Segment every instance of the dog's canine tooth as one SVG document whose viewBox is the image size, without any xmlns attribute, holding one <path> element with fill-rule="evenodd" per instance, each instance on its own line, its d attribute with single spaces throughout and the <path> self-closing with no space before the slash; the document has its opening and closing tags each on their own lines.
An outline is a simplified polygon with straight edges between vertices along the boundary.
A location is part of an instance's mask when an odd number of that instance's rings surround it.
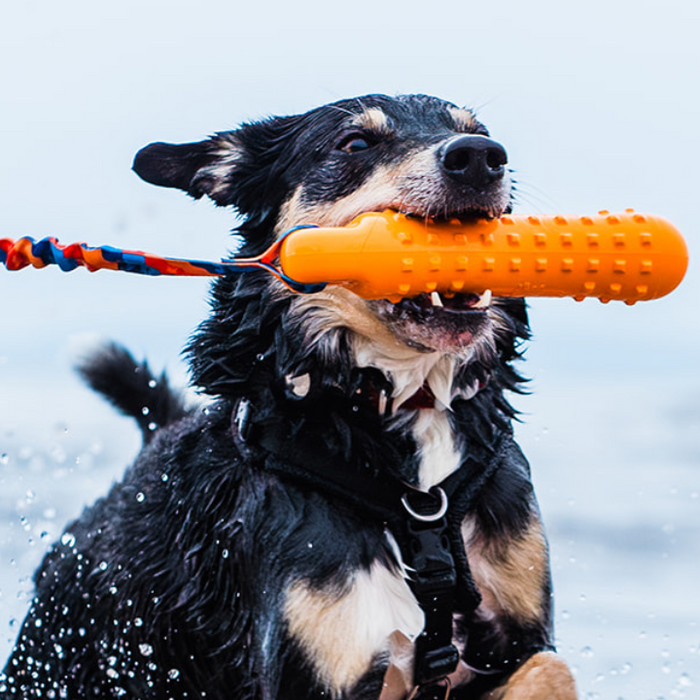
<svg viewBox="0 0 700 700">
<path fill-rule="evenodd" d="M 487 308 L 491 305 L 492 299 L 492 291 L 488 288 L 481 296 L 478 302 L 474 304 L 472 308 Z"/>
<path fill-rule="evenodd" d="M 444 305 L 440 296 L 439 292 L 435 291 L 433 291 L 430 295 L 431 301 L 433 306 L 438 307 L 443 307 Z"/>
</svg>

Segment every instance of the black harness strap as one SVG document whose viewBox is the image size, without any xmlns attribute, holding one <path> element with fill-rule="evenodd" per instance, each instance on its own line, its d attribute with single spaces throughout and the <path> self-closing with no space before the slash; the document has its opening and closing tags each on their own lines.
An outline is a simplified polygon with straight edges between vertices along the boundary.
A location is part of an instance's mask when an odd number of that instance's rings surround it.
<svg viewBox="0 0 700 700">
<path fill-rule="evenodd" d="M 458 667 L 460 655 L 452 642 L 454 613 L 472 613 L 481 602 L 481 596 L 471 576 L 461 531 L 462 522 L 478 494 L 497 468 L 513 438 L 503 435 L 495 446 L 487 463 L 459 469 L 427 493 L 410 486 L 386 470 L 377 471 L 340 465 L 338 453 L 305 430 L 294 434 L 287 419 L 268 416 L 259 423 L 254 421 L 254 409 L 246 398 L 240 400 L 232 416 L 233 439 L 244 448 L 254 447 L 264 462 L 264 468 L 283 479 L 343 500 L 354 508 L 384 522 L 396 540 L 410 577 L 408 583 L 425 617 L 424 629 L 415 641 L 414 685 L 422 689 L 443 680 Z"/>
</svg>

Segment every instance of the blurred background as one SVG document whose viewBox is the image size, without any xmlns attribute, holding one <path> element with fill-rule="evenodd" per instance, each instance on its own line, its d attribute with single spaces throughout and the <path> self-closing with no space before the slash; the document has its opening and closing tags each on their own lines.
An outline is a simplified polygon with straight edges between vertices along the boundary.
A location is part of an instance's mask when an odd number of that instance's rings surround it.
<svg viewBox="0 0 700 700">
<path fill-rule="evenodd" d="M 336 99 L 373 92 L 424 92 L 475 108 L 494 136 L 506 146 L 518 183 L 518 212 L 590 213 L 631 207 L 669 217 L 686 236 L 692 258 L 683 286 L 666 299 L 638 304 L 536 300 L 530 305 L 533 333 L 522 369 L 531 379 L 531 395 L 514 400 L 523 413 L 517 435 L 530 459 L 552 546 L 558 647 L 576 672 L 582 698 L 641 700 L 697 696 L 700 679 L 700 333 L 696 174 L 699 157 L 700 5 L 685 0 L 567 3 L 540 0 L 479 3 L 450 1 L 249 3 L 171 0 L 167 3 L 28 0 L 4 6 L 0 28 L 0 237 L 43 236 L 202 258 L 219 258 L 231 248 L 232 213 L 141 182 L 130 170 L 133 154 L 149 141 L 193 141 L 246 120 L 299 112 Z M 77 356 L 98 339 L 114 338 L 183 385 L 187 382 L 179 351 L 206 311 L 207 282 L 47 269 L 0 273 L 0 666 L 9 653 L 32 594 L 31 573 L 66 523 L 117 480 L 139 447 L 137 430 L 84 388 L 71 370 Z"/>
</svg>

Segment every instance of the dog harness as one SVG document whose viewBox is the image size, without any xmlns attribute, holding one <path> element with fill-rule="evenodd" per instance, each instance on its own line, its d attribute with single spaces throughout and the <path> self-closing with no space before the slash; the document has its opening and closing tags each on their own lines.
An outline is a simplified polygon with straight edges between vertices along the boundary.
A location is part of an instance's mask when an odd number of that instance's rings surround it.
<svg viewBox="0 0 700 700">
<path fill-rule="evenodd" d="M 237 444 L 244 450 L 257 452 L 264 460 L 265 469 L 285 480 L 342 500 L 353 508 L 383 522 L 398 544 L 404 564 L 410 573 L 408 583 L 424 615 L 424 629 L 415 641 L 414 693 L 435 689 L 435 697 L 447 698 L 450 691 L 448 676 L 456 670 L 461 655 L 453 643 L 453 620 L 455 613 L 470 615 L 480 605 L 481 597 L 470 571 L 461 530 L 462 522 L 483 487 L 505 459 L 525 459 L 510 434 L 502 434 L 491 447 L 486 460 L 467 457 L 461 467 L 427 492 L 416 489 L 386 469 L 328 469 L 329 464 L 338 463 L 338 455 L 314 435 L 290 430 L 289 418 L 266 415 L 263 421 L 255 422 L 255 405 L 246 397 L 238 401 L 232 416 L 232 433 Z M 391 386 L 377 369 L 360 370 L 357 388 L 349 399 L 332 393 L 327 397 L 326 406 L 343 399 L 351 415 L 370 410 L 381 420 L 390 413 Z M 423 388 L 402 407 L 431 408 L 435 400 L 428 388 Z M 479 673 L 492 674 L 501 672 L 493 669 L 475 670 Z"/>
</svg>

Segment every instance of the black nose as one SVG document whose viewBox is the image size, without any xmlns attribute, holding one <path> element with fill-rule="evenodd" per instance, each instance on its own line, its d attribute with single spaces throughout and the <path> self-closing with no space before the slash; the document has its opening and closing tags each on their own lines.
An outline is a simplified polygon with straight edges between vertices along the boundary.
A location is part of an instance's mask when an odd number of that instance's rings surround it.
<svg viewBox="0 0 700 700">
<path fill-rule="evenodd" d="M 482 187 L 503 178 L 507 161 L 507 155 L 505 149 L 498 143 L 486 137 L 477 135 L 465 135 L 454 139 L 444 145 L 440 153 L 442 166 L 448 175 L 459 182 L 476 187 Z"/>
</svg>

